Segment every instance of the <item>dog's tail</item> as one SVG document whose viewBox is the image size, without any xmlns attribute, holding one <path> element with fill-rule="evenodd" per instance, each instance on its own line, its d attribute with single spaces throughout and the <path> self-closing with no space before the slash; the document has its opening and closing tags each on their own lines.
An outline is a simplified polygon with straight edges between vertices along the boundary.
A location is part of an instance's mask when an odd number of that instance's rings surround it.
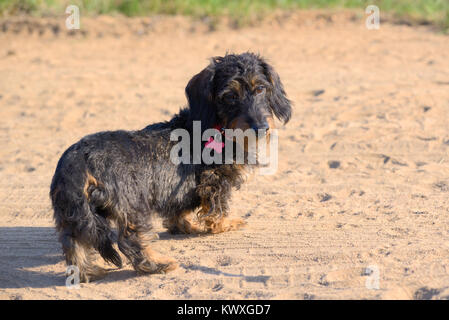
<svg viewBox="0 0 449 320">
<path fill-rule="evenodd" d="M 94 275 L 100 273 L 99 268 L 94 267 L 89 258 L 89 254 L 91 248 L 96 249 L 105 260 L 112 263 L 121 269 L 122 263 L 119 253 L 113 248 L 115 235 L 113 230 L 106 219 L 108 198 L 106 190 L 93 177 L 87 173 L 81 177 L 74 177 L 65 175 L 62 168 L 57 169 L 51 185 L 50 195 L 54 211 L 54 218 L 56 227 L 60 234 L 60 239 L 66 259 L 68 265 L 75 265 L 80 269 L 80 273 L 88 279 L 90 274 Z"/>
</svg>

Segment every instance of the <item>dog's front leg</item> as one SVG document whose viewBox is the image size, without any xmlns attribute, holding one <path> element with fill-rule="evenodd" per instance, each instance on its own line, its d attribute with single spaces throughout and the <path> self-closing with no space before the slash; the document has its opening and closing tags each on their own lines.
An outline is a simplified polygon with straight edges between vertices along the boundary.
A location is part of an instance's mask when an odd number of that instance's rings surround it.
<svg viewBox="0 0 449 320">
<path fill-rule="evenodd" d="M 240 219 L 231 219 L 223 217 L 219 218 L 208 218 L 204 219 L 204 222 L 206 233 L 210 233 L 213 234 L 225 232 L 235 230 L 241 229 L 246 223 L 244 220 Z"/>
<path fill-rule="evenodd" d="M 221 212 L 219 213 L 212 211 L 208 200 L 203 200 L 201 208 L 198 215 L 199 224 L 204 227 L 204 233 L 208 233 L 213 234 L 225 232 L 235 230 L 241 229 L 247 223 L 242 219 L 231 219 L 227 217 L 225 213 Z"/>
<path fill-rule="evenodd" d="M 180 233 L 185 234 L 203 234 L 207 232 L 204 226 L 200 225 L 199 222 L 194 220 L 192 216 L 192 212 L 186 211 L 178 215 L 171 217 L 163 221 L 163 226 L 167 228 L 169 233 L 176 234 Z"/>
<path fill-rule="evenodd" d="M 247 223 L 241 219 L 230 219 L 226 217 L 210 216 L 204 217 L 200 216 L 203 209 L 201 209 L 197 219 L 192 218 L 193 213 L 184 213 L 177 217 L 168 219 L 164 221 L 163 225 L 167 228 L 170 233 L 175 234 L 183 233 L 184 234 L 214 234 L 234 230 L 238 230 Z"/>
<path fill-rule="evenodd" d="M 238 187 L 240 182 L 240 169 L 236 166 L 221 166 L 221 167 L 203 171 L 200 178 L 200 183 L 196 190 L 201 200 L 200 210 L 197 215 L 199 223 L 204 229 L 204 233 L 210 233 L 214 234 L 239 229 L 247 223 L 240 219 L 231 219 L 227 218 L 229 209 L 228 202 L 230 200 L 232 187 Z"/>
</svg>

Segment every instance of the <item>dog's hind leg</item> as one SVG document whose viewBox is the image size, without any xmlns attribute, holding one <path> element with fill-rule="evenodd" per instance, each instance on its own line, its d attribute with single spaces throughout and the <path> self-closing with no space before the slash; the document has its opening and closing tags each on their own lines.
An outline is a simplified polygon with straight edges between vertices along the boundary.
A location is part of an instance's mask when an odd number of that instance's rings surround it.
<svg viewBox="0 0 449 320">
<path fill-rule="evenodd" d="M 67 266 L 74 266 L 78 268 L 80 282 L 87 282 L 99 279 L 103 277 L 107 273 L 104 269 L 93 264 L 93 255 L 92 248 L 87 245 L 82 243 L 78 240 L 72 237 L 69 230 L 65 229 L 60 235 L 60 240 L 65 258 Z"/>
<path fill-rule="evenodd" d="M 56 228 L 59 233 L 59 239 L 61 243 L 67 266 L 76 266 L 79 270 L 80 282 L 87 282 L 102 277 L 105 273 L 104 269 L 98 267 L 93 264 L 93 251 L 97 249 L 104 258 L 119 265 L 121 264 L 120 259 L 117 253 L 111 252 L 112 244 L 111 240 L 109 236 L 110 231 L 106 221 L 92 210 L 87 198 L 83 193 L 75 189 L 71 191 L 67 186 L 63 187 L 57 186 L 52 186 L 51 197 L 54 210 L 54 216 Z"/>
<path fill-rule="evenodd" d="M 136 227 L 133 225 L 128 225 L 126 229 L 119 233 L 118 246 L 120 250 L 130 261 L 136 271 L 141 274 L 150 273 L 150 274 L 157 273 L 165 273 L 173 270 L 178 266 L 174 259 L 164 256 L 156 252 L 149 247 L 149 243 L 152 238 L 149 232 L 151 228 L 148 225 Z"/>
</svg>

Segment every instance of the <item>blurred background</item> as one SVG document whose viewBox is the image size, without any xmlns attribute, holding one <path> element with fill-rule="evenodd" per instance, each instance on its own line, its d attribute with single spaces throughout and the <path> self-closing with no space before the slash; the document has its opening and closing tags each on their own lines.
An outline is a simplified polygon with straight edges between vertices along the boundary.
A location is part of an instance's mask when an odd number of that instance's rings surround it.
<svg viewBox="0 0 449 320">
<path fill-rule="evenodd" d="M 277 9 L 285 10 L 304 9 L 333 9 L 350 8 L 363 9 L 370 5 L 377 5 L 383 12 L 387 12 L 399 19 L 404 19 L 410 22 L 435 24 L 446 30 L 449 26 L 449 1 L 445 0 L 255 0 L 249 1 L 227 0 L 121 0 L 6 0 L 0 0 L 0 14 L 4 16 L 27 14 L 37 16 L 48 16 L 61 15 L 68 5 L 77 5 L 80 9 L 82 14 L 94 15 L 103 14 L 122 14 L 128 16 L 145 16 L 153 14 L 167 14 L 172 15 L 179 14 L 197 17 L 209 17 L 216 18 L 223 15 L 229 15 L 239 24 L 254 23 L 270 12 Z"/>
</svg>

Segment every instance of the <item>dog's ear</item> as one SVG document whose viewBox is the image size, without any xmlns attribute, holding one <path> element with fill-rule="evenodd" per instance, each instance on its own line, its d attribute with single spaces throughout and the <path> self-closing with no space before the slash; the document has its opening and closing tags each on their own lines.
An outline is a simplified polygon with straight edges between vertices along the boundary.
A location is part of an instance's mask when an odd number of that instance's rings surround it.
<svg viewBox="0 0 449 320">
<path fill-rule="evenodd" d="M 269 93 L 269 98 L 270 106 L 275 116 L 280 120 L 286 123 L 290 120 L 292 110 L 290 101 L 287 97 L 282 84 L 279 76 L 270 65 L 261 59 L 261 65 L 264 71 L 264 73 L 269 82 L 271 83 L 272 87 Z"/>
<path fill-rule="evenodd" d="M 185 90 L 189 105 L 191 118 L 192 120 L 201 121 L 201 127 L 203 131 L 216 125 L 216 109 L 213 100 L 212 89 L 212 85 L 215 72 L 215 59 L 213 59 L 209 66 L 193 77 L 186 86 Z"/>
</svg>

